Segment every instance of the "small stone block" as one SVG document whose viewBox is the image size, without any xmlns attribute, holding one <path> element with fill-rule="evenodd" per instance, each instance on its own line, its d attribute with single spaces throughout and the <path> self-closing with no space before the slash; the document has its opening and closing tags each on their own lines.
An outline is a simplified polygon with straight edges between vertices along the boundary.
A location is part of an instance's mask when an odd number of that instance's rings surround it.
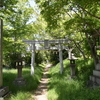
<svg viewBox="0 0 100 100">
<path fill-rule="evenodd" d="M 11 91 L 7 92 L 3 97 L 4 98 L 10 97 L 11 95 Z"/>
</svg>

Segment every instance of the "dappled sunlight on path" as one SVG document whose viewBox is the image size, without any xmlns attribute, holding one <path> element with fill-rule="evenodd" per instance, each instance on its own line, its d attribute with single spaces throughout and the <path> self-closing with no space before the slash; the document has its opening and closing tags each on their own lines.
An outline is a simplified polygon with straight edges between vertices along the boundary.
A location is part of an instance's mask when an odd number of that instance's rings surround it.
<svg viewBox="0 0 100 100">
<path fill-rule="evenodd" d="M 51 66 L 51 64 L 48 64 L 45 69 L 44 72 L 43 77 L 40 82 L 40 84 L 37 89 L 34 95 L 34 99 L 37 100 L 48 100 L 47 97 L 47 88 L 48 80 L 47 75 L 48 71 Z"/>
</svg>

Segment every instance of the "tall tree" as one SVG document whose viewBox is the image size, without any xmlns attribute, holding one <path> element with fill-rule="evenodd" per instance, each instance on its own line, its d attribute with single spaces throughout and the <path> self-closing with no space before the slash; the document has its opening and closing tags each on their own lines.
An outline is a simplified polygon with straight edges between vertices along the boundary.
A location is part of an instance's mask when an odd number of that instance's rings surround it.
<svg viewBox="0 0 100 100">
<path fill-rule="evenodd" d="M 47 22 L 48 23 L 48 27 L 51 31 L 51 29 L 55 29 L 59 28 L 59 23 L 63 23 L 61 25 L 63 26 L 66 31 L 66 36 L 71 37 L 69 38 L 74 39 L 74 43 L 76 44 L 75 42 L 76 40 L 81 41 L 86 41 L 86 39 L 88 44 L 89 43 L 91 54 L 94 60 L 95 64 L 95 66 L 98 62 L 97 51 L 96 53 L 95 46 L 96 41 L 95 37 L 92 36 L 95 34 L 100 34 L 99 29 L 100 17 L 99 17 L 100 15 L 99 10 L 100 12 L 99 2 L 100 4 L 99 0 L 91 0 L 91 4 L 89 0 L 34 0 L 40 5 L 41 11 L 41 13 Z M 80 36 L 77 34 L 80 33 Z M 85 44 L 86 42 L 84 42 L 84 46 Z M 77 44 L 76 48 L 78 46 Z M 78 38 L 81 37 L 80 39 Z"/>
<path fill-rule="evenodd" d="M 8 64 L 9 62 L 13 62 L 11 63 L 15 64 L 13 63 L 15 58 L 16 60 L 17 58 L 17 53 L 20 54 L 22 54 L 22 51 L 25 49 L 23 48 L 24 46 L 22 42 L 22 40 L 27 34 L 27 37 L 30 37 L 31 34 L 33 34 L 32 25 L 28 23 L 30 19 L 32 19 L 34 16 L 33 17 L 34 11 L 32 7 L 31 8 L 29 3 L 28 0 L 21 0 L 17 2 L 16 0 L 16 4 L 17 5 L 12 5 L 15 4 L 15 2 L 10 4 L 9 6 L 11 5 L 12 8 L 10 10 L 10 7 L 6 8 L 8 7 L 6 7 L 7 5 L 4 6 L 4 9 L 0 10 L 2 11 L 1 13 L 3 14 L 1 14 L 4 21 L 4 32 L 3 30 L 4 36 L 3 34 L 4 38 L 3 43 L 4 44 L 3 48 L 4 58 L 5 60 L 4 61 L 8 61 L 8 63 L 6 62 Z M 11 65 L 11 66 L 15 67 L 12 65 Z M 13 61 L 11 61 L 12 59 Z M 4 12 L 5 11 L 7 12 Z"/>
</svg>

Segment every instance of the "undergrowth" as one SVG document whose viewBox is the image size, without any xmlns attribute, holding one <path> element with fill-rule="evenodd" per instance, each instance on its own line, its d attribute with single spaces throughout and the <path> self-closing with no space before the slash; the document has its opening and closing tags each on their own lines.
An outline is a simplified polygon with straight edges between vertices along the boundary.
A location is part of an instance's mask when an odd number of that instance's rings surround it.
<svg viewBox="0 0 100 100">
<path fill-rule="evenodd" d="M 34 75 L 31 75 L 30 72 L 30 67 L 27 67 L 22 69 L 22 75 L 25 79 L 26 81 L 26 85 L 24 86 L 17 86 L 13 84 L 13 81 L 16 79 L 17 75 L 17 69 L 14 69 L 6 70 L 4 68 L 3 73 L 3 84 L 4 86 L 8 86 L 10 91 L 11 91 L 11 97 L 8 99 L 6 100 L 31 100 L 29 99 L 30 97 L 37 88 L 40 80 L 42 76 L 43 72 L 43 67 L 41 66 L 36 66 L 35 69 L 35 71 Z"/>
<path fill-rule="evenodd" d="M 69 62 L 68 60 L 64 60 L 64 69 L 63 74 L 60 74 L 60 68 L 59 66 L 61 65 L 57 64 L 57 65 L 52 67 L 49 71 L 48 78 L 49 76 L 50 80 L 48 86 L 48 100 L 100 100 L 100 94 L 99 96 L 100 90 L 100 88 L 98 88 L 94 90 L 86 86 L 88 85 L 86 84 L 89 79 L 89 76 L 92 75 L 92 70 L 94 69 L 94 65 L 92 60 L 87 60 L 85 61 L 81 59 L 76 61 L 76 75 L 77 77 L 73 79 L 68 78 L 70 77 L 70 67 Z"/>
</svg>

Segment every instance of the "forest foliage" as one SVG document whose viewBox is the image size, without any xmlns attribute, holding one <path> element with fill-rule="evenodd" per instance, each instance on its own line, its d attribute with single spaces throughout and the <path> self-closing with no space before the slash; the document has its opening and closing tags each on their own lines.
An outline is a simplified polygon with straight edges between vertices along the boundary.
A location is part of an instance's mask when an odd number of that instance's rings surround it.
<svg viewBox="0 0 100 100">
<path fill-rule="evenodd" d="M 73 52 L 79 55 L 77 56 L 82 56 L 83 54 L 84 59 L 91 57 L 94 59 L 94 63 L 95 65 L 99 62 L 99 58 L 98 55 L 100 55 L 99 53 L 99 49 L 98 51 L 95 50 L 95 46 L 98 46 L 99 41 L 97 40 L 100 35 L 100 29 L 99 25 L 100 21 L 100 1 L 98 0 L 91 0 L 91 3 L 90 0 L 35 0 L 36 2 L 39 6 L 41 10 L 41 14 L 47 23 L 48 30 L 50 35 L 55 38 L 62 38 L 67 37 L 71 42 L 69 43 L 69 47 L 71 47 L 75 48 Z M 96 36 L 98 37 L 94 37 L 94 35 Z M 81 52 L 81 55 L 80 54 Z"/>
<path fill-rule="evenodd" d="M 99 40 L 98 39 L 92 36 L 96 34 L 99 36 L 100 34 L 100 16 L 100 1 L 98 0 L 91 0 L 91 4 L 89 0 L 39 0 L 35 0 L 36 4 L 36 5 L 32 7 L 29 2 L 28 0 L 4 0 L 2 9 L 0 9 L 0 18 L 3 19 L 3 56 L 3 61 L 4 65 L 13 66 L 14 66 L 13 61 L 17 58 L 19 54 L 29 57 L 30 54 L 26 52 L 25 48 L 26 46 L 22 41 L 22 39 L 59 39 L 66 38 L 70 41 L 65 45 L 69 47 L 69 48 L 73 48 L 73 53 L 78 57 L 82 57 L 85 59 L 92 57 L 94 60 L 95 64 L 99 62 L 98 59 L 99 59 L 97 55 L 99 55 L 100 51 L 96 51 L 94 47 L 100 43 L 95 41 Z"/>
</svg>

